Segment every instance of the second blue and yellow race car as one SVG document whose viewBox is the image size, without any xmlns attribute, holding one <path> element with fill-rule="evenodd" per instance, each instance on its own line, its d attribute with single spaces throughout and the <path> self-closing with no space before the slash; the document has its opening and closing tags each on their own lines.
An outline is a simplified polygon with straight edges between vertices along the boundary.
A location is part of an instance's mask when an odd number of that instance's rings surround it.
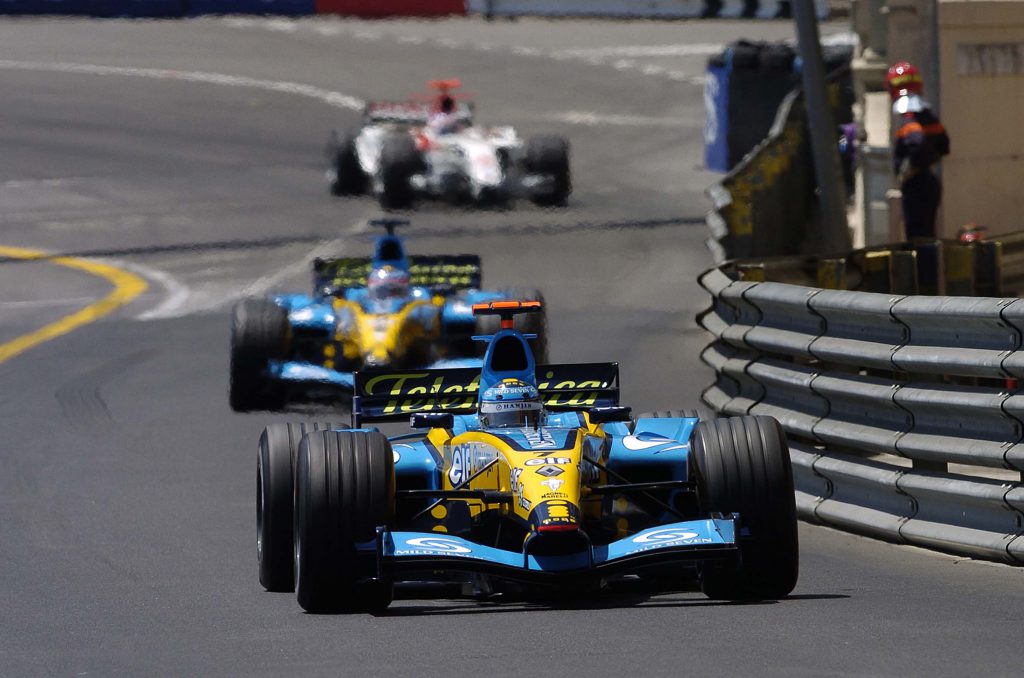
<svg viewBox="0 0 1024 678">
<path fill-rule="evenodd" d="M 268 298 L 243 300 L 234 307 L 231 340 L 229 404 L 237 411 L 284 408 L 290 402 L 305 400 L 349 401 L 354 386 L 353 372 L 369 368 L 391 368 L 480 366 L 480 353 L 470 339 L 474 334 L 493 330 L 486 322 L 490 319 L 475 319 L 471 310 L 474 303 L 540 296 L 539 290 L 482 289 L 482 265 L 478 255 L 409 255 L 394 229 L 409 222 L 386 218 L 369 222 L 387 230 L 377 239 L 372 257 L 317 258 L 313 263 L 313 293 L 278 294 Z M 519 328 L 537 336 L 530 341 L 541 356 L 547 351 L 545 316 L 526 318 Z"/>
</svg>

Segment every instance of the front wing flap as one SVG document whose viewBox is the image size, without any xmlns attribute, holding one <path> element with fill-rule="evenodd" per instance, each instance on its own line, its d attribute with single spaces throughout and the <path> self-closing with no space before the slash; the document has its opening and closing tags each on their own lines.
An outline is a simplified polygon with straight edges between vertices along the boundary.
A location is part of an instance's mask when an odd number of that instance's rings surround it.
<svg viewBox="0 0 1024 678">
<path fill-rule="evenodd" d="M 686 561 L 738 558 L 739 551 L 736 542 L 736 520 L 732 518 L 715 518 L 680 522 L 654 527 L 604 546 L 594 546 L 577 553 L 555 556 L 538 556 L 508 551 L 475 543 L 459 537 L 438 533 L 380 531 L 376 545 L 378 561 L 383 572 L 394 573 L 405 571 L 444 570 L 489 574 L 519 581 L 548 581 L 580 574 L 608 575 L 632 572 L 647 566 Z"/>
</svg>

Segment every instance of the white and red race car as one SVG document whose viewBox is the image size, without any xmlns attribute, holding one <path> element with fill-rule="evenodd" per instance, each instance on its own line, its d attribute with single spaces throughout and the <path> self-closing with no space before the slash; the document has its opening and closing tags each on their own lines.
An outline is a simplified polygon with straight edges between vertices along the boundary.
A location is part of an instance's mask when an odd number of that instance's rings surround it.
<svg viewBox="0 0 1024 678">
<path fill-rule="evenodd" d="M 462 85 L 456 80 L 430 81 L 437 94 L 405 102 L 372 102 L 365 107 L 362 125 L 352 132 L 332 132 L 327 149 L 328 162 L 327 179 L 334 196 L 374 194 L 384 208 L 400 209 L 412 207 L 416 197 L 435 197 L 454 203 L 506 203 L 516 197 L 525 197 L 542 206 L 565 206 L 571 190 L 568 142 L 562 137 L 551 135 L 536 136 L 523 141 L 510 126 L 481 126 L 473 124 L 473 104 L 451 92 Z"/>
</svg>

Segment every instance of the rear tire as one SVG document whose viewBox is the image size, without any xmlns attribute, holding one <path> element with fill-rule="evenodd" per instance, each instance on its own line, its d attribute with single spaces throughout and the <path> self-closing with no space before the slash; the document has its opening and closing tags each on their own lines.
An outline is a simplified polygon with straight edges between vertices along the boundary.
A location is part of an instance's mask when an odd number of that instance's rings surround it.
<svg viewBox="0 0 1024 678">
<path fill-rule="evenodd" d="M 229 401 L 233 410 L 243 412 L 261 409 L 279 409 L 284 403 L 284 390 L 266 378 L 265 373 L 270 360 L 282 359 L 286 356 L 289 325 L 286 311 L 268 299 L 247 299 L 235 304 L 233 311 L 231 339 Z"/>
<path fill-rule="evenodd" d="M 537 334 L 536 339 L 527 340 L 534 355 L 535 364 L 540 365 L 548 363 L 548 347 L 546 305 L 543 294 L 537 289 L 509 288 L 500 291 L 507 299 L 517 301 L 540 301 L 543 309 L 538 313 L 529 313 L 514 316 L 514 329 L 525 334 Z M 484 315 L 475 317 L 475 330 L 474 334 L 478 336 L 495 334 L 500 328 L 500 318 L 495 315 Z M 477 349 L 481 357 L 486 350 L 487 344 L 483 342 L 478 342 Z"/>
<path fill-rule="evenodd" d="M 330 164 L 330 169 L 328 175 L 331 194 L 337 196 L 361 195 L 366 191 L 367 177 L 359 162 L 355 145 L 356 133 L 333 133 L 332 138 L 328 146 L 328 157 Z"/>
<path fill-rule="evenodd" d="M 543 206 L 566 206 L 571 192 L 571 181 L 569 159 L 569 145 L 567 140 L 559 136 L 547 135 L 532 138 L 527 142 L 526 155 L 526 166 L 530 173 L 543 175 L 553 178 L 553 190 L 532 196 L 533 203 Z"/>
<path fill-rule="evenodd" d="M 410 181 L 412 176 L 423 169 L 423 159 L 412 137 L 404 132 L 386 137 L 383 143 L 380 162 L 381 187 L 380 204 L 383 209 L 406 209 L 412 207 L 415 195 Z"/>
<path fill-rule="evenodd" d="M 736 534 L 742 555 L 740 567 L 710 563 L 702 567 L 702 589 L 709 598 L 724 600 L 758 600 L 783 598 L 792 591 L 798 579 L 799 555 L 795 499 L 789 450 L 784 433 L 775 418 L 760 416 L 743 416 L 701 421 L 694 429 L 691 448 L 692 470 L 697 482 L 698 501 L 702 515 L 740 513 L 740 534 Z"/>
<path fill-rule="evenodd" d="M 379 432 L 351 431 L 322 431 L 309 434 L 303 438 L 299 448 L 296 467 L 295 536 L 295 578 L 297 599 L 303 610 L 314 613 L 327 613 L 384 610 L 390 603 L 394 594 L 391 583 L 372 579 L 375 574 L 375 554 L 359 554 L 355 545 L 375 540 L 377 526 L 393 526 L 395 511 L 395 480 L 393 452 L 387 439 Z"/>
<path fill-rule="evenodd" d="M 327 423 L 275 423 L 267 426 L 261 435 L 258 448 L 256 513 L 257 521 L 257 549 L 259 581 L 268 591 L 289 592 L 294 590 L 293 547 L 293 528 L 294 476 L 295 460 L 300 441 L 307 432 L 335 429 L 334 425 Z"/>
</svg>

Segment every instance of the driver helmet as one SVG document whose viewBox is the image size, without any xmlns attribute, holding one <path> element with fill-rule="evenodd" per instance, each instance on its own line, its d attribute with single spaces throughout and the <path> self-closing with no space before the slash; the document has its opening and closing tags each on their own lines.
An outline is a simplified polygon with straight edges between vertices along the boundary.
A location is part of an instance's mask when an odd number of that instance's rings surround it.
<svg viewBox="0 0 1024 678">
<path fill-rule="evenodd" d="M 367 285 L 369 299 L 374 302 L 381 303 L 404 299 L 409 295 L 410 277 L 408 272 L 391 265 L 386 265 L 371 271 Z"/>
<path fill-rule="evenodd" d="M 496 428 L 529 426 L 538 427 L 543 417 L 543 407 L 538 389 L 534 386 L 519 379 L 505 379 L 483 392 L 479 408 L 479 420 L 482 428 Z"/>
</svg>

